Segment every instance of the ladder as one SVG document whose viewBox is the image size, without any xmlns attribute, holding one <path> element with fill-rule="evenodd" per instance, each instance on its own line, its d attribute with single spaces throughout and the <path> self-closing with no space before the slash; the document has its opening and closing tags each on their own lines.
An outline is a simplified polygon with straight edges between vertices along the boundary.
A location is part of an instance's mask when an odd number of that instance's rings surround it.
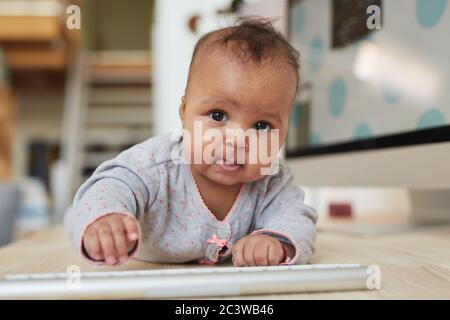
<svg viewBox="0 0 450 320">
<path fill-rule="evenodd" d="M 121 51 L 117 52 L 89 52 L 81 53 L 75 58 L 67 84 L 64 110 L 62 146 L 62 153 L 61 160 L 57 169 L 59 180 L 54 184 L 62 187 L 55 190 L 59 195 L 55 193 L 55 214 L 60 217 L 70 204 L 77 189 L 93 172 L 98 165 L 107 160 L 113 158 L 123 150 L 152 136 L 153 127 L 152 88 L 150 58 L 148 52 L 140 52 Z"/>
</svg>

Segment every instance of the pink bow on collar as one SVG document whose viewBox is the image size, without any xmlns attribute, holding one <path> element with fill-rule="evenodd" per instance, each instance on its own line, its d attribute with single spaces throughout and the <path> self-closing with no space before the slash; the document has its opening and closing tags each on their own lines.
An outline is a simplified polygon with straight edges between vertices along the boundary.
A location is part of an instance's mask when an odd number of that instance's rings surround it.
<svg viewBox="0 0 450 320">
<path fill-rule="evenodd" d="M 213 243 L 217 246 L 221 248 L 227 243 L 227 240 L 225 239 L 221 239 L 215 234 L 211 237 L 213 238 L 208 239 L 207 243 Z"/>
</svg>

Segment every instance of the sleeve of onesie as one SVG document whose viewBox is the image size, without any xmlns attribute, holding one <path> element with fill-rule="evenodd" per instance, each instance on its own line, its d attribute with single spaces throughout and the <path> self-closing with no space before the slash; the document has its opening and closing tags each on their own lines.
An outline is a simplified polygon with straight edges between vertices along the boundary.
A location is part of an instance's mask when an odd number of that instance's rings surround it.
<svg viewBox="0 0 450 320">
<path fill-rule="evenodd" d="M 79 189 L 76 194 L 72 205 L 65 215 L 64 224 L 78 252 L 91 263 L 101 264 L 105 262 L 90 259 L 84 251 L 83 242 L 84 233 L 88 226 L 100 218 L 112 213 L 118 213 L 132 217 L 136 220 L 143 213 L 150 201 L 155 198 L 159 185 L 159 175 L 156 167 L 150 159 L 151 155 L 140 144 L 124 151 L 115 158 L 102 163 L 93 174 Z M 134 254 L 139 246 L 139 241 L 131 252 L 130 256 Z"/>
<path fill-rule="evenodd" d="M 294 248 L 295 253 L 292 259 L 288 258 L 281 264 L 305 264 L 309 262 L 315 250 L 314 244 L 316 236 L 316 231 L 315 226 L 317 219 L 317 214 L 314 209 L 304 204 L 304 192 L 299 187 L 295 185 L 293 176 L 289 167 L 280 164 L 280 168 L 277 174 L 268 178 L 265 190 L 261 190 L 262 195 L 260 199 L 261 205 L 257 207 L 255 218 L 254 231 L 250 234 L 263 234 L 272 236 Z"/>
</svg>

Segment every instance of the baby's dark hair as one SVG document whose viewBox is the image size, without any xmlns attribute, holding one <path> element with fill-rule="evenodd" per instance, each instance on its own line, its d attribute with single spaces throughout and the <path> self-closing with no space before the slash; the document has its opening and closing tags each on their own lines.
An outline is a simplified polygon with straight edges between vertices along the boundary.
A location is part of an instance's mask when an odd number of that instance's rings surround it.
<svg viewBox="0 0 450 320">
<path fill-rule="evenodd" d="M 192 70 L 200 51 L 208 51 L 219 47 L 226 48 L 230 48 L 234 57 L 244 64 L 249 62 L 260 63 L 264 61 L 272 61 L 274 57 L 281 57 L 294 69 L 298 86 L 300 78 L 299 73 L 300 66 L 299 61 L 299 53 L 285 38 L 282 34 L 274 29 L 271 19 L 255 17 L 239 18 L 236 23 L 232 26 L 210 32 L 201 37 L 196 44 L 193 53 L 189 70 L 189 74 L 188 83 L 191 78 Z"/>
</svg>

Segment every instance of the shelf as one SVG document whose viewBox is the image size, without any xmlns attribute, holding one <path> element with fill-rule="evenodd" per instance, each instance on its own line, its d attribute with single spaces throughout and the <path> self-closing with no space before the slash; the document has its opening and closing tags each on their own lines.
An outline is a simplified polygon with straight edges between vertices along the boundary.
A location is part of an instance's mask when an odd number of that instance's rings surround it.
<svg viewBox="0 0 450 320">
<path fill-rule="evenodd" d="M 65 70 L 68 58 L 70 43 L 76 40 L 77 32 L 68 32 L 64 24 L 64 19 L 65 15 L 63 2 L 54 0 L 36 0 L 32 1 L 26 0 L 2 0 L 0 3 L 0 43 L 4 51 L 5 59 L 10 69 L 36 69 Z"/>
<path fill-rule="evenodd" d="M 54 69 L 58 70 L 66 68 L 68 52 L 64 46 L 47 46 L 28 44 L 30 45 L 11 45 L 5 46 L 4 53 L 5 59 L 11 69 Z"/>
<path fill-rule="evenodd" d="M 23 16 L 2 16 L 0 13 L 0 41 L 21 41 L 25 42 L 30 41 L 39 41 L 50 42 L 59 38 L 62 33 L 61 21 L 59 17 Z"/>
</svg>

